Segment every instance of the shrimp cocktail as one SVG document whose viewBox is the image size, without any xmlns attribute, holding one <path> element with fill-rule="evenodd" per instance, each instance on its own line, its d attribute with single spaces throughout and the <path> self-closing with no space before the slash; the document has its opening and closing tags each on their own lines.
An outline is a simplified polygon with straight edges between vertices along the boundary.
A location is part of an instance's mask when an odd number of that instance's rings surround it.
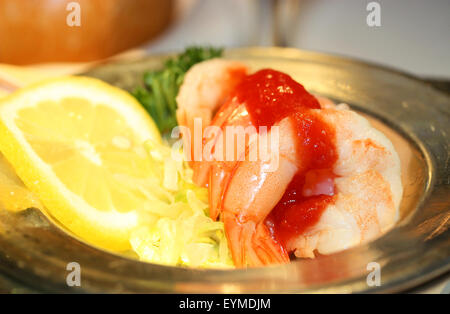
<svg viewBox="0 0 450 314">
<path fill-rule="evenodd" d="M 369 241 L 381 235 L 395 224 L 402 195 L 399 158 L 390 141 L 380 132 L 371 127 L 368 121 L 344 104 L 337 105 L 328 99 L 312 95 L 299 83 L 286 74 L 272 69 L 264 69 L 250 74 L 245 64 L 234 61 L 214 59 L 196 65 L 188 71 L 177 98 L 178 107 L 177 116 L 179 124 L 188 126 L 193 134 L 196 120 L 204 126 L 212 125 L 218 129 L 205 130 L 202 142 L 204 160 L 197 160 L 193 150 L 189 151 L 194 181 L 197 185 L 207 187 L 209 194 L 209 214 L 212 219 L 223 221 L 226 235 L 233 260 L 237 267 L 258 266 L 289 262 L 291 253 L 297 258 L 314 258 L 316 254 L 328 254 Z M 240 142 L 232 128 L 245 129 L 244 139 Z M 239 150 L 241 143 L 245 143 L 243 149 Z"/>
<path fill-rule="evenodd" d="M 18 198 L 9 197 L 5 207 L 15 211 L 32 207 L 39 209 L 78 238 L 95 246 L 153 263 L 178 266 L 226 268 L 284 264 L 299 258 L 311 258 L 336 252 L 371 241 L 390 230 L 398 219 L 403 190 L 398 155 L 389 139 L 348 106 L 311 93 L 302 86 L 308 82 L 296 81 L 289 75 L 272 68 L 251 70 L 247 64 L 223 58 L 221 49 L 192 47 L 165 62 L 163 70 L 146 72 L 142 86 L 129 93 L 92 78 L 72 77 L 53 79 L 22 89 L 0 101 L 0 150 L 4 157 L 0 159 L 4 177 L 0 183 L 30 203 L 18 203 Z"/>
</svg>

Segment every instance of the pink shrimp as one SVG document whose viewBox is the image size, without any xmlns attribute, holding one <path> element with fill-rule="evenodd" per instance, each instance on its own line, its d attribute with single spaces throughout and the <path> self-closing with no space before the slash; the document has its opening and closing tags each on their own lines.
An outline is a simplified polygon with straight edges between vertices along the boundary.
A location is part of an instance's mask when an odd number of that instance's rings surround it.
<svg viewBox="0 0 450 314">
<path fill-rule="evenodd" d="M 334 181 L 335 187 L 333 201 L 328 204 L 317 222 L 301 232 L 288 238 L 285 243 L 266 227 L 270 226 L 268 219 L 273 212 L 301 165 L 295 152 L 296 134 L 289 117 L 279 123 L 281 138 L 279 152 L 280 156 L 279 167 L 276 172 L 264 172 L 265 165 L 271 161 L 263 162 L 242 161 L 233 170 L 226 184 L 227 188 L 222 194 L 222 206 L 221 211 L 234 261 L 237 266 L 257 266 L 284 262 L 288 261 L 287 252 L 294 252 L 297 257 L 314 257 L 315 253 L 328 254 L 359 244 L 367 242 L 384 233 L 391 228 L 397 219 L 402 190 L 398 157 L 389 141 L 380 133 L 370 127 L 368 121 L 347 109 L 323 109 L 314 111 L 336 128 L 336 141 L 342 144 L 338 151 L 338 158 L 332 170 L 337 177 Z M 320 195 L 329 189 L 321 184 L 316 184 L 313 194 Z"/>
<path fill-rule="evenodd" d="M 176 99 L 178 108 L 176 113 L 178 124 L 189 128 L 192 136 L 194 133 L 194 122 L 197 117 L 202 120 L 202 131 L 210 124 L 213 117 L 216 112 L 226 101 L 230 93 L 240 81 L 244 78 L 247 73 L 247 67 L 240 62 L 222 59 L 212 59 L 195 65 L 187 72 Z M 188 152 L 190 161 L 194 159 L 193 152 L 194 148 L 185 137 L 185 147 L 191 147 L 191 151 Z M 204 186 L 206 183 L 203 178 L 197 178 L 197 175 L 193 180 L 198 184 Z M 199 166 L 195 159 L 192 163 L 194 169 Z"/>
<path fill-rule="evenodd" d="M 272 146 L 267 146 L 269 159 L 250 160 L 247 155 L 261 142 L 255 141 L 247 144 L 244 158 L 230 161 L 215 160 L 199 162 L 194 167 L 194 174 L 200 184 L 209 185 L 210 214 L 213 219 L 220 217 L 223 222 L 234 262 L 239 267 L 264 265 L 289 262 L 289 253 L 293 252 L 297 257 L 314 257 L 315 253 L 328 254 L 368 241 L 388 230 L 396 221 L 402 192 L 399 159 L 389 140 L 382 134 L 371 127 L 367 120 L 348 109 L 346 105 L 335 106 L 331 101 L 321 97 L 317 100 L 286 75 L 268 70 L 259 75 L 268 81 L 252 89 L 243 80 L 238 88 L 255 99 L 252 106 L 247 98 L 237 97 L 235 92 L 219 110 L 211 124 L 224 129 L 228 126 L 245 126 L 267 124 L 270 128 L 269 134 L 277 127 L 281 135 L 275 154 Z M 224 133 L 211 137 L 214 149 L 223 151 Z M 274 171 L 268 171 L 273 158 L 278 158 L 278 168 Z M 274 78 L 278 80 L 271 90 L 270 85 Z M 294 94 L 301 97 L 290 98 Z"/>
</svg>

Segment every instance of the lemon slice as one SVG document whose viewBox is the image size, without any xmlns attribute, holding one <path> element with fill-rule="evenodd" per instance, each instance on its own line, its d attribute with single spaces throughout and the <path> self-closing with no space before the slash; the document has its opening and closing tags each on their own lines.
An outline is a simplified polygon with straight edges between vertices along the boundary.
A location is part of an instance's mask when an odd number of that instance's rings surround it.
<svg viewBox="0 0 450 314">
<path fill-rule="evenodd" d="M 136 100 L 126 92 L 95 79 L 78 77 L 68 77 L 48 81 L 23 89 L 0 101 L 0 150 L 11 164 L 20 178 L 31 191 L 35 193 L 51 215 L 72 232 L 91 243 L 112 250 L 120 251 L 130 249 L 129 237 L 132 230 L 139 225 L 139 211 L 143 203 L 148 202 L 144 184 L 152 169 L 142 144 L 147 140 L 161 142 L 160 134 L 149 116 Z"/>
</svg>

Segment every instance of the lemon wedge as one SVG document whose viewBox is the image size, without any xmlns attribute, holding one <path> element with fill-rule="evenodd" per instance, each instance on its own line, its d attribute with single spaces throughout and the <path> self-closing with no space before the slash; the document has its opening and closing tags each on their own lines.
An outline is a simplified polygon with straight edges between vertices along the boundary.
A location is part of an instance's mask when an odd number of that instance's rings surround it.
<svg viewBox="0 0 450 314">
<path fill-rule="evenodd" d="M 41 209 L 43 206 L 36 195 L 27 189 L 21 180 L 17 176 L 13 168 L 4 157 L 0 154 L 0 207 L 9 211 L 16 212 L 31 208 L 36 208 Z"/>
<path fill-rule="evenodd" d="M 49 214 L 69 230 L 94 245 L 117 251 L 130 249 L 129 238 L 131 233 L 139 224 L 141 207 L 148 201 L 145 180 L 152 171 L 143 144 L 147 140 L 161 142 L 160 135 L 154 123 L 146 112 L 133 97 L 126 92 L 95 79 L 80 77 L 69 77 L 46 81 L 22 89 L 0 101 L 0 149 L 23 182 L 42 202 Z"/>
<path fill-rule="evenodd" d="M 4 156 L 0 154 L 0 204 L 1 208 L 11 211 L 16 212 L 32 207 L 37 208 L 42 208 L 42 205 L 36 195 L 35 195 L 25 187 L 22 181 L 17 176 L 13 168 L 4 157 Z M 9 93 L 0 89 L 0 98 L 6 97 Z"/>
</svg>

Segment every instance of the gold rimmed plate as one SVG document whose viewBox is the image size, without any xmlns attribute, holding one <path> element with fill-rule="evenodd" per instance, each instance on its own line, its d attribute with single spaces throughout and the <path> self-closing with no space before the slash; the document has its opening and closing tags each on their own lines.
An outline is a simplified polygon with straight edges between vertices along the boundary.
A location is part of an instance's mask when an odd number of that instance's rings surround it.
<svg viewBox="0 0 450 314">
<path fill-rule="evenodd" d="M 449 164 L 450 128 L 450 96 L 435 89 L 421 80 L 394 70 L 349 59 L 293 49 L 273 48 L 244 48 L 225 51 L 226 58 L 242 60 L 253 69 L 272 68 L 289 73 L 310 91 L 349 105 L 369 118 L 372 124 L 391 139 L 401 159 L 404 194 L 401 205 L 401 217 L 396 227 L 375 241 L 331 255 L 310 259 L 295 260 L 288 265 L 240 270 L 216 270 L 170 267 L 141 262 L 129 257 L 116 255 L 93 247 L 72 236 L 51 219 L 32 209 L 15 214 L 0 210 L 0 287 L 20 288 L 26 291 L 81 292 L 139 292 L 226 293 L 331 292 L 388 292 L 405 291 L 447 274 L 450 269 L 450 168 Z M 148 70 L 159 68 L 166 56 L 160 55 L 130 62 L 116 63 L 99 66 L 86 74 L 129 90 L 141 82 L 143 73 Z M 82 286 L 76 290 L 66 285 L 66 265 L 74 260 L 82 266 Z M 374 285 L 367 278 L 373 268 L 372 262 L 380 266 L 380 285 Z"/>
</svg>

